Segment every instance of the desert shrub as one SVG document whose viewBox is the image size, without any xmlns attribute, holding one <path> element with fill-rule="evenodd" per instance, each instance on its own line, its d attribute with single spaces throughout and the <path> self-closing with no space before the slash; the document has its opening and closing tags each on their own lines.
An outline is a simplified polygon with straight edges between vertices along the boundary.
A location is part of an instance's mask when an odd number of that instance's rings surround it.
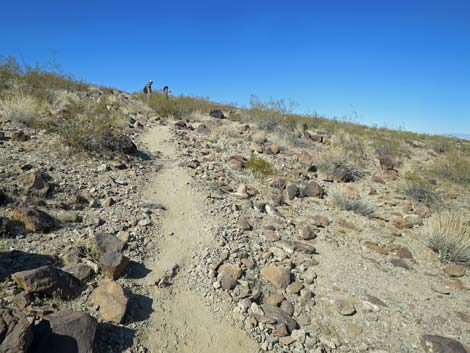
<svg viewBox="0 0 470 353">
<path fill-rule="evenodd" d="M 446 212 L 432 216 L 424 225 L 423 232 L 428 239 L 430 248 L 437 252 L 441 261 L 454 263 L 467 266 L 470 266 L 470 219 L 454 213 Z"/>
<path fill-rule="evenodd" d="M 86 238 L 73 241 L 71 245 L 67 247 L 66 257 L 64 259 L 64 263 L 74 262 L 78 259 L 87 259 L 98 264 L 101 253 L 95 241 L 89 238 Z"/>
<path fill-rule="evenodd" d="M 331 147 L 314 153 L 314 163 L 318 170 L 323 173 L 329 176 L 333 175 L 336 168 L 341 165 L 349 166 L 348 159 L 348 155 L 346 151 L 342 148 L 338 146 L 333 146 Z"/>
<path fill-rule="evenodd" d="M 0 102 L 0 113 L 9 120 L 19 122 L 28 126 L 34 126 L 35 122 L 37 122 L 39 116 L 43 114 L 44 106 L 36 97 L 27 94 L 18 89 L 14 89 L 7 94 Z"/>
<path fill-rule="evenodd" d="M 330 193 L 330 195 L 335 205 L 339 208 L 343 210 L 350 211 L 366 216 L 372 214 L 374 210 L 372 206 L 366 202 L 359 198 L 353 198 L 339 191 L 335 190 Z"/>
<path fill-rule="evenodd" d="M 253 156 L 251 156 L 248 161 L 247 164 L 247 168 L 252 171 L 253 174 L 258 177 L 263 177 L 271 175 L 273 175 L 275 170 L 273 166 L 267 161 L 261 158 Z"/>
<path fill-rule="evenodd" d="M 82 100 L 76 101 L 70 100 L 64 111 L 60 116 L 48 119 L 43 127 L 59 136 L 61 142 L 75 152 L 107 153 L 110 152 L 124 152 L 131 147 L 127 145 L 131 142 L 121 134 L 124 125 L 124 116 L 120 113 L 116 107 L 108 105 L 106 99 L 100 101 L 88 100 Z"/>
<path fill-rule="evenodd" d="M 438 162 L 434 164 L 431 168 L 431 173 L 437 177 L 448 181 L 457 183 L 466 184 L 470 183 L 470 159 L 467 158 L 455 152 L 451 153 L 448 153 L 445 158 Z"/>
<path fill-rule="evenodd" d="M 24 64 L 22 65 L 13 57 L 10 56 L 6 57 L 0 57 L 0 90 L 10 89 L 11 85 L 21 85 L 23 93 L 33 96 L 42 101 L 48 101 L 52 91 L 56 90 L 79 91 L 88 89 L 88 84 L 77 80 L 70 76 L 62 73 L 58 65 L 54 64 L 44 65 L 35 65 L 33 66 Z"/>
<path fill-rule="evenodd" d="M 410 198 L 416 202 L 426 204 L 427 206 L 431 206 L 439 203 L 440 199 L 439 194 L 435 191 L 435 187 L 429 182 L 429 180 L 424 178 L 415 172 L 411 172 L 405 175 L 405 180 L 403 188 L 403 193 Z"/>
<path fill-rule="evenodd" d="M 270 133 L 276 132 L 281 127 L 295 126 L 295 121 L 291 118 L 289 120 L 287 116 L 291 114 L 296 104 L 292 102 L 286 103 L 284 99 L 275 100 L 271 99 L 265 102 L 261 101 L 257 96 L 251 96 L 249 104 L 249 108 L 244 110 L 243 113 L 242 121 L 249 123 L 255 123 L 258 128 Z"/>
</svg>

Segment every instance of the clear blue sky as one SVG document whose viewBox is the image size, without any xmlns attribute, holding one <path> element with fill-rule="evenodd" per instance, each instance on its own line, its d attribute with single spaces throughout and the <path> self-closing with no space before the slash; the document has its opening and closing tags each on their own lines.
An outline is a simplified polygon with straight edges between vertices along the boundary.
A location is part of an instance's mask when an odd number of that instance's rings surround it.
<svg viewBox="0 0 470 353">
<path fill-rule="evenodd" d="M 81 79 L 130 91 L 140 90 L 148 79 L 153 79 L 158 87 L 168 84 L 174 93 L 206 96 L 219 101 L 247 104 L 251 93 L 265 100 L 270 97 L 292 99 L 299 103 L 299 111 L 314 111 L 329 116 L 356 116 L 357 122 L 435 133 L 470 133 L 470 1 L 446 0 L 436 1 L 400 0 L 300 1 L 254 0 L 168 1 L 25 0 L 2 2 L 0 17 L 0 54 L 22 56 L 27 63 L 44 62 L 54 59 L 68 72 Z"/>
</svg>

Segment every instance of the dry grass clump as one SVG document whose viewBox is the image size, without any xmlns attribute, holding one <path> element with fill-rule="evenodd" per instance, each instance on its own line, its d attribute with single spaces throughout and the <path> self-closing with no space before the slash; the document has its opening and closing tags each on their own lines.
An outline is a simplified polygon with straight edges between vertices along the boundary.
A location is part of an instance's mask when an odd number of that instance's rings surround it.
<svg viewBox="0 0 470 353">
<path fill-rule="evenodd" d="M 274 174 L 275 168 L 267 161 L 261 158 L 252 155 L 249 159 L 247 163 L 247 169 L 251 170 L 254 175 L 258 177 L 262 177 L 269 176 Z"/>
<path fill-rule="evenodd" d="M 423 229 L 424 234 L 429 238 L 429 247 L 439 254 L 439 259 L 444 262 L 449 262 L 466 266 L 470 266 L 470 219 L 455 213 L 446 212 L 436 215 L 430 218 Z"/>
<path fill-rule="evenodd" d="M 430 171 L 434 175 L 439 178 L 452 182 L 463 184 L 470 184 L 470 159 L 456 152 L 452 152 L 447 154 L 444 159 L 434 164 Z"/>
<path fill-rule="evenodd" d="M 8 95 L 0 101 L 0 114 L 9 120 L 18 122 L 28 126 L 34 126 L 34 125 L 38 118 L 44 110 L 44 105 L 36 97 L 26 94 L 19 90 L 15 89 L 15 90 L 10 91 Z"/>
<path fill-rule="evenodd" d="M 343 193 L 338 190 L 335 190 L 330 193 L 330 197 L 331 197 L 335 206 L 343 210 L 350 211 L 366 216 L 371 215 L 374 211 L 374 207 L 359 197 L 352 197 Z"/>
<path fill-rule="evenodd" d="M 404 194 L 409 197 L 416 202 L 424 204 L 428 206 L 432 206 L 438 204 L 441 200 L 439 194 L 435 191 L 435 187 L 429 181 L 418 174 L 418 173 L 414 171 L 407 174 L 404 176 L 405 181 L 403 191 Z"/>
</svg>

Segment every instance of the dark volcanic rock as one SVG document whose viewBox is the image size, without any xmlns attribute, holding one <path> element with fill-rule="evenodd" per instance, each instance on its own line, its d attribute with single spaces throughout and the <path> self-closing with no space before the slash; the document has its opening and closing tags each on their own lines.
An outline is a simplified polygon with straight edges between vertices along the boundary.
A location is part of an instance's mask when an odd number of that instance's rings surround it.
<svg viewBox="0 0 470 353">
<path fill-rule="evenodd" d="M 350 182 L 354 181 L 354 177 L 353 173 L 347 166 L 343 165 L 339 165 L 334 169 L 333 176 L 337 181 L 346 182 Z"/>
<path fill-rule="evenodd" d="M 99 266 L 101 270 L 105 276 L 112 279 L 116 279 L 120 277 L 120 275 L 124 272 L 127 267 L 129 263 L 129 258 L 118 252 L 110 252 L 103 254 L 100 258 L 99 262 Z"/>
<path fill-rule="evenodd" d="M 53 266 L 43 266 L 32 270 L 17 272 L 12 275 L 12 279 L 24 290 L 29 293 L 33 293 L 51 295 L 58 295 L 62 298 L 70 298 L 79 295 L 81 291 L 80 281 L 68 273 L 63 271 L 60 269 Z"/>
<path fill-rule="evenodd" d="M 95 235 L 95 240 L 98 247 L 102 253 L 113 252 L 120 252 L 123 250 L 125 243 L 117 237 L 113 235 L 105 233 L 100 233 Z"/>
<path fill-rule="evenodd" d="M 24 315 L 20 312 L 16 312 L 5 309 L 0 309 L 0 353 L 27 353 L 33 339 L 33 331 L 31 326 Z"/>
<path fill-rule="evenodd" d="M 34 329 L 35 338 L 32 346 L 31 353 L 50 353 L 54 352 L 61 353 L 93 353 L 94 339 L 97 326 L 97 320 L 86 313 L 80 312 L 76 312 L 69 310 L 64 310 L 46 316 Z"/>
<path fill-rule="evenodd" d="M 209 114 L 210 116 L 216 119 L 225 119 L 224 113 L 221 110 L 217 109 L 213 109 L 215 110 L 211 110 Z"/>
<path fill-rule="evenodd" d="M 20 207 L 15 210 L 13 217 L 17 220 L 21 222 L 25 225 L 26 229 L 34 233 L 37 232 L 48 232 L 52 230 L 56 225 L 56 221 L 47 213 L 36 208 L 24 207 Z"/>
</svg>

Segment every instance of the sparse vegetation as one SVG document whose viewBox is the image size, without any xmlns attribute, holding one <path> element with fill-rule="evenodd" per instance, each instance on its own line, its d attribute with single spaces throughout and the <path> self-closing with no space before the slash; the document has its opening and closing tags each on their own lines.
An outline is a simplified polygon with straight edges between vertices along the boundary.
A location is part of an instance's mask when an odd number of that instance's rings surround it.
<svg viewBox="0 0 470 353">
<path fill-rule="evenodd" d="M 339 191 L 335 190 L 330 193 L 330 195 L 335 205 L 339 208 L 343 210 L 350 211 L 366 216 L 372 214 L 374 210 L 372 206 L 360 198 L 353 198 Z"/>
<path fill-rule="evenodd" d="M 451 182 L 463 184 L 470 184 L 470 159 L 462 155 L 457 152 L 453 152 L 446 154 L 445 158 L 435 163 L 430 172 L 437 177 Z"/>
<path fill-rule="evenodd" d="M 432 206 L 437 204 L 440 200 L 439 194 L 435 191 L 435 187 L 429 181 L 429 180 L 424 178 L 417 173 L 413 171 L 405 175 L 405 181 L 403 191 L 405 195 L 409 197 L 416 202 L 424 204 L 428 206 Z"/>
<path fill-rule="evenodd" d="M 0 111 L 4 117 L 12 121 L 16 121 L 28 126 L 33 126 L 38 117 L 42 114 L 44 108 L 38 99 L 33 96 L 25 94 L 21 91 L 16 89 L 9 92 L 9 94 L 0 101 Z"/>
<path fill-rule="evenodd" d="M 252 155 L 249 159 L 247 164 L 247 168 L 252 171 L 253 174 L 258 177 L 264 177 L 266 176 L 273 175 L 275 170 L 273 166 L 267 161 L 261 158 Z"/>
<path fill-rule="evenodd" d="M 470 266 L 470 220 L 458 214 L 449 212 L 444 212 L 430 218 L 425 225 L 423 232 L 428 238 L 431 249 L 438 253 L 441 261 Z"/>
</svg>

